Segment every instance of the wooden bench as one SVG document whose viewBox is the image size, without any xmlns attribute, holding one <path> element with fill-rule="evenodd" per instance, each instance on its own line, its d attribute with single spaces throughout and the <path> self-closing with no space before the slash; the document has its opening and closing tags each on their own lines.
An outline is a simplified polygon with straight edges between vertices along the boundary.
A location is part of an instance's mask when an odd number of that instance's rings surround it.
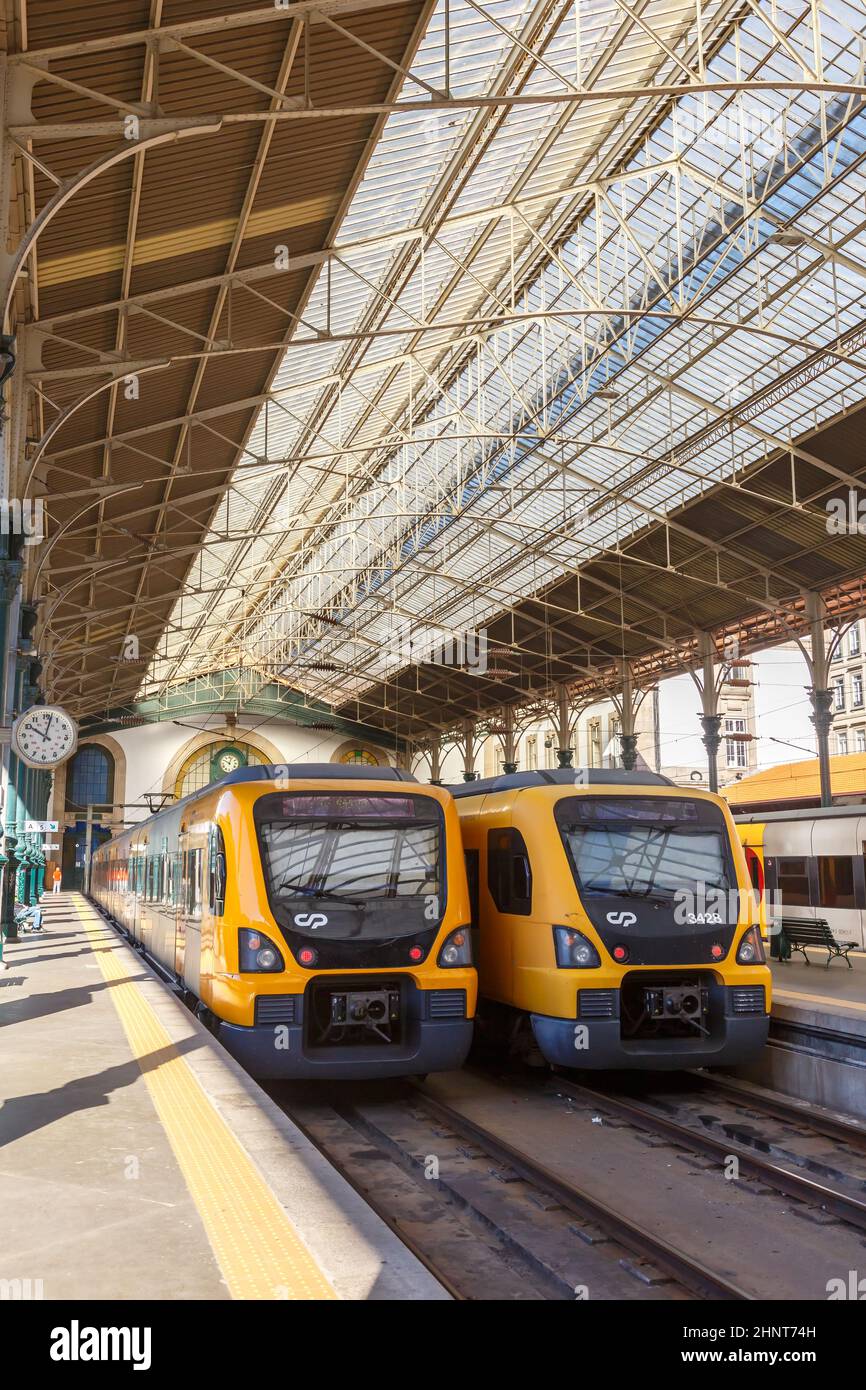
<svg viewBox="0 0 866 1390">
<path fill-rule="evenodd" d="M 789 918 L 782 918 L 779 932 L 777 937 L 778 949 L 774 954 L 782 962 L 789 960 L 792 950 L 798 950 L 803 954 L 807 965 L 811 963 L 805 950 L 806 946 L 822 947 L 828 951 L 828 957 L 824 966 L 828 967 L 833 958 L 840 957 L 844 959 L 849 968 L 853 968 L 848 957 L 848 952 L 860 944 L 854 941 L 838 941 L 833 935 L 826 919 L 805 920 Z"/>
</svg>

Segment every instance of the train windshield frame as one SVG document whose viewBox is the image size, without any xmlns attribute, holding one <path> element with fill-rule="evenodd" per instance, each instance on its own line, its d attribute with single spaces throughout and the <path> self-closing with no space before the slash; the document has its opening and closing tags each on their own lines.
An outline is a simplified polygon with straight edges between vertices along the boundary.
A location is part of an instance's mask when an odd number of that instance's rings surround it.
<svg viewBox="0 0 866 1390">
<path fill-rule="evenodd" d="M 582 898 L 613 897 L 639 901 L 672 903 L 678 895 L 731 891 L 737 884 L 727 824 L 719 807 L 695 798 L 654 797 L 577 796 L 560 799 L 553 811 L 575 883 Z"/>
<path fill-rule="evenodd" d="M 437 929 L 444 917 L 446 897 L 444 814 L 438 800 L 420 793 L 312 791 L 267 794 L 255 803 L 254 818 L 268 900 L 278 922 L 301 936 L 334 940 L 385 940 Z"/>
</svg>

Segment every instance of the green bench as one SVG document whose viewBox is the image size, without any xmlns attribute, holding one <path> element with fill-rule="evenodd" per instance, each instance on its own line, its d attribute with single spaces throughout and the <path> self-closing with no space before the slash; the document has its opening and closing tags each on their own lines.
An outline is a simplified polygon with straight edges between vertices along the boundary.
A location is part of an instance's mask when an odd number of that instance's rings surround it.
<svg viewBox="0 0 866 1390">
<path fill-rule="evenodd" d="M 811 963 L 805 950 L 807 946 L 819 947 L 827 950 L 828 956 L 825 966 L 828 967 L 833 958 L 840 957 L 844 959 L 849 968 L 853 968 L 847 954 L 860 944 L 855 941 L 839 941 L 833 935 L 826 919 L 805 920 L 782 917 L 779 931 L 775 939 L 776 949 L 771 951 L 771 955 L 783 962 L 789 960 L 792 950 L 798 950 L 803 954 L 807 965 Z"/>
</svg>

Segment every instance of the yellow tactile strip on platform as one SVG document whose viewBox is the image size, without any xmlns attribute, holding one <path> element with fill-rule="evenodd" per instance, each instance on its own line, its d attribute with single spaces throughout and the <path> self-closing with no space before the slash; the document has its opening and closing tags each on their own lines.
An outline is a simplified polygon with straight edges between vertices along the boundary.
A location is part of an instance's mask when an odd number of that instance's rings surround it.
<svg viewBox="0 0 866 1390">
<path fill-rule="evenodd" d="M 335 1293 L 254 1164 L 205 1093 L 115 951 L 101 949 L 95 953 L 132 1050 L 142 1072 L 156 1110 L 182 1172 L 231 1295 L 236 1299 L 335 1299 Z M 92 946 L 104 946 L 106 928 L 98 918 L 88 917 L 77 902 L 76 910 Z"/>
<path fill-rule="evenodd" d="M 796 1003 L 804 1001 L 828 1006 L 832 1009 L 837 1008 L 866 1012 L 866 1003 L 839 997 L 813 994 L 799 991 L 793 991 L 781 989 L 774 984 L 772 994 L 773 999 L 786 1000 Z"/>
</svg>

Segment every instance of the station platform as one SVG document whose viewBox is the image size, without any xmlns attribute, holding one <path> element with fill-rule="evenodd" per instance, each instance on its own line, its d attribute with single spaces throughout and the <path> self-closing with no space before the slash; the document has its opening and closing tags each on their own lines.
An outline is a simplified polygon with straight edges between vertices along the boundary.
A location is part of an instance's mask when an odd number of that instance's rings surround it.
<svg viewBox="0 0 866 1390">
<path fill-rule="evenodd" d="M 0 1288 L 47 1299 L 103 1299 L 444 1300 L 450 1296 L 290 1121 L 194 1018 L 172 991 L 79 894 L 45 897 L 44 931 L 6 944 L 6 969 L 0 973 L 0 1201 L 3 1211 Z"/>
<path fill-rule="evenodd" d="M 737 1070 L 738 1075 L 761 1085 L 866 1120 L 866 953 L 851 953 L 851 970 L 839 958 L 826 965 L 827 951 L 808 948 L 808 965 L 798 953 L 786 962 L 770 961 L 773 978 L 773 1003 L 769 1045 L 757 1061 Z"/>
</svg>

